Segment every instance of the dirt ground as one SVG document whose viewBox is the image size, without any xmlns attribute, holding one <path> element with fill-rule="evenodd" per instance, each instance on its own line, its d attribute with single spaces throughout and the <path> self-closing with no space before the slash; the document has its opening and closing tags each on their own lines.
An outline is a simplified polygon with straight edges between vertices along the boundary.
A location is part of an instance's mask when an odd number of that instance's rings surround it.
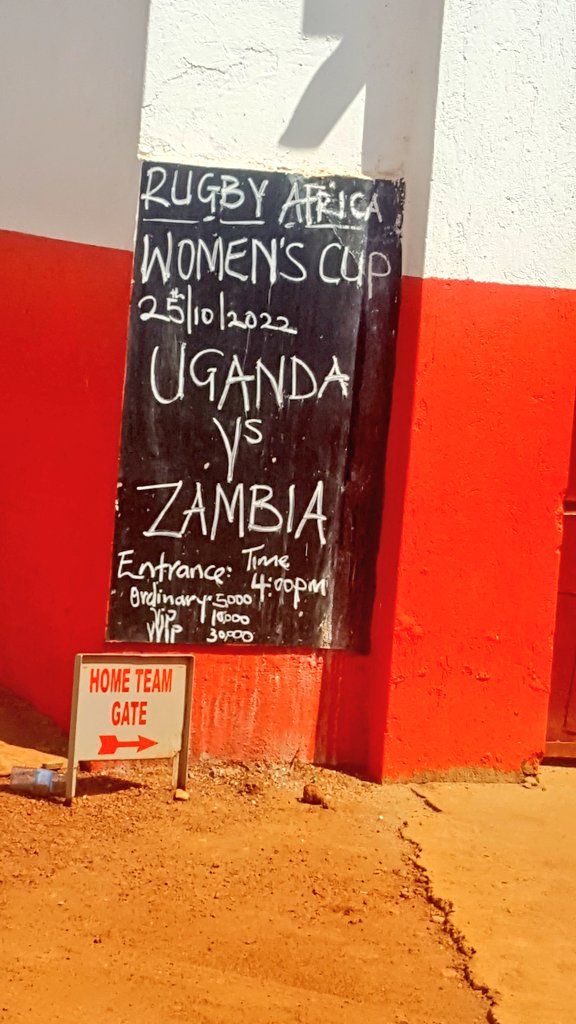
<svg viewBox="0 0 576 1024">
<path fill-rule="evenodd" d="M 411 824 L 403 832 L 417 844 L 433 890 L 452 906 L 450 921 L 476 950 L 470 967 L 474 976 L 490 987 L 497 1024 L 573 1024 L 576 1017 L 574 1008 L 576 947 L 576 768 L 546 766 L 538 771 L 538 780 L 529 776 L 523 785 L 433 784 L 417 788 L 437 810 L 425 804 L 419 813 L 409 815 Z"/>
<path fill-rule="evenodd" d="M 129 770 L 129 780 L 97 776 L 81 780 L 78 799 L 70 809 L 57 801 L 23 798 L 3 789 L 0 793 L 0 922 L 1 1022 L 5 1024 L 90 1021 L 94 1024 L 168 1024 L 173 1021 L 218 1022 L 372 1022 L 396 1024 L 475 1024 L 486 1020 L 487 1002 L 464 980 L 467 962 L 444 932 L 444 916 L 427 900 L 425 884 L 398 832 L 402 822 L 402 794 L 317 772 L 230 768 L 205 763 L 193 769 L 189 802 L 173 801 L 167 768 Z M 303 781 L 314 774 L 330 801 L 329 809 L 298 803 Z"/>
<path fill-rule="evenodd" d="M 187 801 L 173 800 L 170 764 L 133 762 L 106 766 L 107 773 L 82 773 L 73 807 L 58 799 L 26 797 L 11 790 L 7 774 L 13 764 L 62 763 L 66 741 L 53 725 L 0 688 L 0 1024 L 168 1024 L 185 1020 L 200 1024 L 323 1024 L 326 1019 L 342 1024 L 572 1024 L 576 897 L 576 769 L 531 767 L 522 777 L 469 772 L 467 779 L 378 786 L 308 766 L 223 765 L 205 759 L 191 766 Z M 328 808 L 302 802 L 303 787 L 312 783 L 327 798 Z"/>
<path fill-rule="evenodd" d="M 117 765 L 111 774 L 81 776 L 77 800 L 68 808 L 61 800 L 24 797 L 11 792 L 5 777 L 0 783 L 0 1024 L 167 1024 L 186 1020 L 199 1024 L 314 1024 L 327 1021 L 344 1024 L 480 1024 L 490 1018 L 490 1001 L 467 982 L 469 959 L 446 933 L 446 914 L 430 901 L 426 877 L 414 862 L 414 848 L 402 835 L 408 805 L 417 800 L 407 787 L 372 785 L 314 768 L 220 765 L 205 761 L 191 767 L 188 801 L 174 801 L 168 765 Z M 328 798 L 328 809 L 299 802 L 304 783 L 314 782 Z M 48 731 L 43 748 L 57 754 L 57 743 Z M 22 740 L 17 727 L 2 734 Z"/>
</svg>

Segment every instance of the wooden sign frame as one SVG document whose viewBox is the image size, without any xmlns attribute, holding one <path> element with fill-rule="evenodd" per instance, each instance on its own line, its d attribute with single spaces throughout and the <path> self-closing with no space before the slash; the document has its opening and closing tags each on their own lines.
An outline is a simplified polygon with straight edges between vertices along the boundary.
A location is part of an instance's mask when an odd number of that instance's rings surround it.
<svg viewBox="0 0 576 1024">
<path fill-rule="evenodd" d="M 385 453 L 391 402 L 402 265 L 403 182 L 332 175 L 308 176 L 276 171 L 201 167 L 145 161 L 142 170 L 125 381 L 120 465 L 106 639 L 115 643 L 246 648 L 260 647 L 369 650 L 383 499 Z"/>
<path fill-rule="evenodd" d="M 76 792 L 78 764 L 82 760 L 110 761 L 173 758 L 173 786 L 186 790 L 189 753 L 194 667 L 194 656 L 181 654 L 167 655 L 151 655 L 126 653 L 118 654 L 112 652 L 104 654 L 78 654 L 75 659 L 74 679 L 65 794 L 67 803 L 72 801 Z M 116 672 L 114 685 L 117 689 L 110 689 L 110 698 L 119 692 L 125 695 L 130 693 L 131 671 L 134 667 L 139 686 L 141 679 L 146 695 L 150 693 L 153 698 L 163 697 L 169 700 L 170 693 L 165 682 L 157 685 L 160 692 L 156 693 L 150 676 L 148 689 L 146 689 L 146 671 L 153 666 L 158 670 L 163 669 L 163 682 L 167 679 L 165 672 L 176 667 L 185 667 L 185 680 L 181 719 L 177 729 L 178 737 L 176 744 L 169 739 L 163 743 L 158 740 L 151 741 L 139 735 L 137 740 L 122 741 L 115 735 L 99 735 L 100 749 L 97 754 L 89 744 L 89 750 L 83 743 L 84 738 L 80 735 L 79 724 L 83 696 L 82 689 L 83 669 L 89 665 Z M 145 727 L 140 718 L 140 726 L 136 723 L 137 704 L 143 705 L 144 701 L 115 701 L 119 705 L 123 703 L 129 705 L 128 710 L 134 721 L 111 727 L 120 730 L 127 724 L 134 728 Z M 124 751 L 119 757 L 109 756 L 119 749 Z"/>
</svg>

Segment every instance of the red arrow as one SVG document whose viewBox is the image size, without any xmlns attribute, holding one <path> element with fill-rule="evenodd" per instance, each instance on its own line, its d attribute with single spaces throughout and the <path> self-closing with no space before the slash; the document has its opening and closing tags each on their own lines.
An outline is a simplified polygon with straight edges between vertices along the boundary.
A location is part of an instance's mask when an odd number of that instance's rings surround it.
<svg viewBox="0 0 576 1024">
<path fill-rule="evenodd" d="M 151 740 L 142 736 L 138 736 L 138 739 L 133 741 L 120 741 L 116 735 L 100 735 L 100 745 L 99 755 L 115 755 L 120 748 L 135 748 L 139 753 L 157 744 L 157 741 Z"/>
</svg>

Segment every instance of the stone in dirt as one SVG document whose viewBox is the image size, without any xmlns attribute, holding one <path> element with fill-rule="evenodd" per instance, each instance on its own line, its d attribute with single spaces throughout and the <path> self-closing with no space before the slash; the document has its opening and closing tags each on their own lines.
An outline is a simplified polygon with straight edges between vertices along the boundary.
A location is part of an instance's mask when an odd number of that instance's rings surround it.
<svg viewBox="0 0 576 1024">
<path fill-rule="evenodd" d="M 238 789 L 239 794 L 250 796 L 261 796 L 264 792 L 264 788 L 261 782 L 257 781 L 249 780 L 241 784 Z"/>
<path fill-rule="evenodd" d="M 302 803 L 323 807 L 324 809 L 328 809 L 329 805 L 328 801 L 319 788 L 314 784 L 305 784 L 303 790 L 303 794 L 301 800 Z"/>
<path fill-rule="evenodd" d="M 189 792 L 179 788 L 175 790 L 173 799 L 177 801 L 188 801 L 190 798 Z"/>
</svg>

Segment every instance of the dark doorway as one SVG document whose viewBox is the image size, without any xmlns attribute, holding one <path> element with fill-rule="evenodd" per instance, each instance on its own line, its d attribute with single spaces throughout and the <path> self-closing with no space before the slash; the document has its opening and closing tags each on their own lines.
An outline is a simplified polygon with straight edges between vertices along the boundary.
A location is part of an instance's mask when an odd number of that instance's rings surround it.
<svg viewBox="0 0 576 1024">
<path fill-rule="evenodd" d="M 575 407 L 568 485 L 563 509 L 563 535 L 555 634 L 551 692 L 547 732 L 546 757 L 576 760 L 576 411 Z"/>
</svg>

